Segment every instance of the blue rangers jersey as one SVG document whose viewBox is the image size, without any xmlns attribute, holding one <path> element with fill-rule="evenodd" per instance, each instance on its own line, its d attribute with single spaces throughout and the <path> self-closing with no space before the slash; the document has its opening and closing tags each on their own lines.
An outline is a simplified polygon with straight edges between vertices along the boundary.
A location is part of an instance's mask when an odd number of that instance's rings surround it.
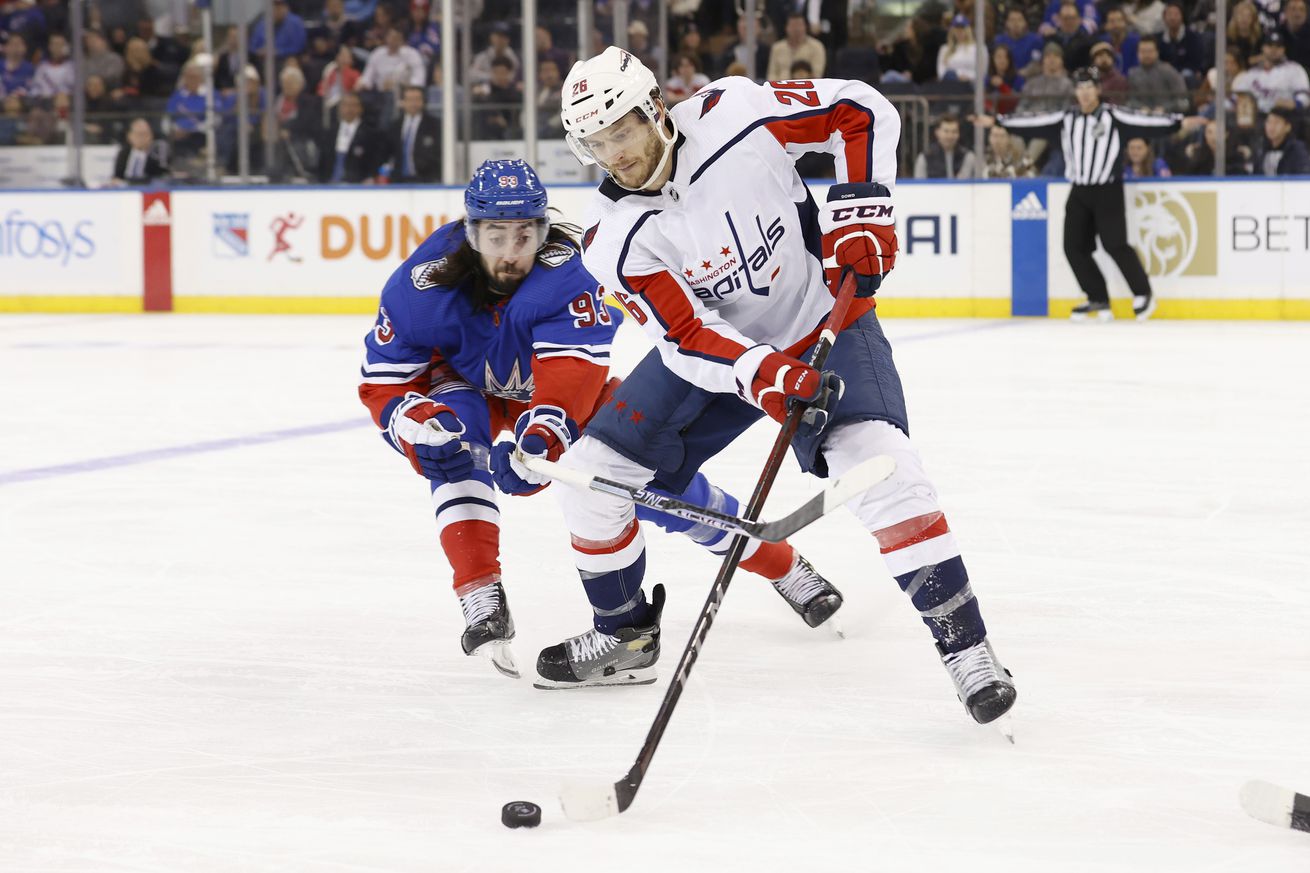
<svg viewBox="0 0 1310 873">
<path fill-rule="evenodd" d="M 473 388 L 492 396 L 529 405 L 560 405 L 579 423 L 590 417 L 605 381 L 615 326 L 601 299 L 597 281 L 586 270 L 577 249 L 563 242 L 550 242 L 538 252 L 536 262 L 513 295 L 491 307 L 475 302 L 468 280 L 454 287 L 436 284 L 433 275 L 465 240 L 462 220 L 441 226 L 393 273 L 383 289 L 377 322 L 366 338 L 359 393 L 377 425 L 386 431 L 395 408 L 409 391 L 435 397 L 443 391 Z"/>
</svg>

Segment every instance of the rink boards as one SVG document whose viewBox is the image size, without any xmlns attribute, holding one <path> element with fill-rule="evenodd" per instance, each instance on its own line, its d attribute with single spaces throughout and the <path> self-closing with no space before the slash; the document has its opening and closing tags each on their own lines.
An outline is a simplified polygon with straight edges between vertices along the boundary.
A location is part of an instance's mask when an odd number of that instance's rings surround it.
<svg viewBox="0 0 1310 873">
<path fill-rule="evenodd" d="M 302 186 L 142 191 L 5 191 L 0 210 L 0 311 L 308 313 L 370 312 L 388 275 L 432 229 L 463 214 L 462 189 L 411 186 L 324 188 Z M 1062 226 L 1069 185 L 1041 180 L 902 183 L 896 189 L 897 226 L 902 248 L 897 268 L 878 297 L 883 315 L 942 317 L 1066 316 L 1080 295 L 1062 252 Z M 1161 300 L 1157 318 L 1310 319 L 1310 181 L 1203 180 L 1128 184 L 1129 233 Z M 567 220 L 580 224 L 593 187 L 558 185 L 550 188 L 551 203 Z M 1109 259 L 1098 253 L 1121 315 L 1128 312 L 1127 288 Z M 822 202 L 827 185 L 813 184 L 814 197 Z"/>
</svg>

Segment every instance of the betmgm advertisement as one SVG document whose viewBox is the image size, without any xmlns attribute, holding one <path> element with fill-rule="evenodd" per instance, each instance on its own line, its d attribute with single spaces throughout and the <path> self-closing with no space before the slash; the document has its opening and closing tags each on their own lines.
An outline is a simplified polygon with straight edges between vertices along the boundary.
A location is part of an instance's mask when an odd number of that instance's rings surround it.
<svg viewBox="0 0 1310 873">
<path fill-rule="evenodd" d="M 1161 305 L 1156 317 L 1265 318 L 1310 318 L 1310 184 L 1274 182 L 1156 182 L 1125 185 L 1128 238 L 1141 259 Z M 1069 185 L 1049 185 L 1050 315 L 1064 316 L 1082 297 L 1063 253 L 1063 216 Z M 1105 276 L 1117 314 L 1128 315 L 1129 290 L 1110 258 L 1099 247 L 1095 259 Z"/>
</svg>

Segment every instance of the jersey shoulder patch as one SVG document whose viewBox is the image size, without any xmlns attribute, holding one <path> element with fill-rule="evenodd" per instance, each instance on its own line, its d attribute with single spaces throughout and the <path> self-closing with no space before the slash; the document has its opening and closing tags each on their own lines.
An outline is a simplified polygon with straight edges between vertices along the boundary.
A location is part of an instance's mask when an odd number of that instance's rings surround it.
<svg viewBox="0 0 1310 873">
<path fill-rule="evenodd" d="M 545 246 L 538 252 L 537 257 L 538 262 L 549 268 L 556 268 L 567 262 L 577 254 L 577 250 L 573 247 L 564 243 L 556 242 Z"/>
<path fill-rule="evenodd" d="M 415 289 L 421 291 L 435 287 L 439 284 L 434 278 L 437 273 L 447 265 L 447 259 L 443 257 L 439 259 L 416 264 L 411 268 L 410 275 L 411 281 Z"/>
</svg>

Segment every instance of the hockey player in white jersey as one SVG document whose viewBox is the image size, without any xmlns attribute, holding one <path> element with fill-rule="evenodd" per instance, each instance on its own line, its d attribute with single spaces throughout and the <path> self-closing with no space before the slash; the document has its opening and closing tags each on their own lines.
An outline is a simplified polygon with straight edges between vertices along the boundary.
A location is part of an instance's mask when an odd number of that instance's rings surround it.
<svg viewBox="0 0 1310 873">
<path fill-rule="evenodd" d="M 877 542 L 889 569 L 922 617 L 968 712 L 981 724 L 1004 716 L 1016 699 L 1014 683 L 994 655 L 955 540 L 909 436 L 903 395 L 890 350 L 874 311 L 873 295 L 894 265 L 897 250 L 892 201 L 900 123 L 896 109 L 872 87 L 856 81 L 804 80 L 758 84 L 736 76 L 715 81 L 669 112 L 651 73 L 630 53 L 613 47 L 573 68 L 563 86 L 562 117 L 570 146 L 583 163 L 597 163 L 607 172 L 584 224 L 584 263 L 657 345 L 589 424 L 561 463 L 632 484 L 657 479 L 675 487 L 765 413 L 781 422 L 791 402 L 811 402 L 839 375 L 846 389 L 825 417 L 799 430 L 792 447 L 804 471 L 839 476 L 873 455 L 889 454 L 897 463 L 896 474 L 848 505 Z M 641 589 L 645 565 L 644 541 L 630 505 L 596 492 L 557 490 L 573 540 L 576 562 L 595 611 L 611 622 L 540 653 L 539 674 L 559 684 L 591 684 L 614 663 L 650 667 L 659 656 L 658 623 Z M 859 291 L 822 375 L 801 361 L 829 312 L 842 278 L 853 271 Z M 833 154 L 838 179 L 822 206 L 816 203 L 792 164 L 797 155 L 814 150 Z"/>
</svg>

